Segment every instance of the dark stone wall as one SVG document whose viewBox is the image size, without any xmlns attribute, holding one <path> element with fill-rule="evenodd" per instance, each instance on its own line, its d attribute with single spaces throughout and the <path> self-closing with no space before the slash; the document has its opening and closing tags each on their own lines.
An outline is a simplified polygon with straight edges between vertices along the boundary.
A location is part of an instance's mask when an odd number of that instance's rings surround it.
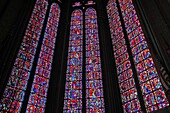
<svg viewBox="0 0 170 113">
<path fill-rule="evenodd" d="M 164 19 L 169 29 L 170 29 L 170 0 L 155 0 L 155 1 L 157 5 L 160 10 L 160 12 Z"/>
<path fill-rule="evenodd" d="M 169 0 L 142 0 L 141 3 L 143 9 L 146 17 L 148 21 L 150 27 L 153 34 L 154 42 L 156 46 L 155 47 L 162 58 L 161 60 L 162 60 L 169 71 L 170 71 L 170 38 L 170 6 L 170 2 L 167 1 Z"/>
</svg>

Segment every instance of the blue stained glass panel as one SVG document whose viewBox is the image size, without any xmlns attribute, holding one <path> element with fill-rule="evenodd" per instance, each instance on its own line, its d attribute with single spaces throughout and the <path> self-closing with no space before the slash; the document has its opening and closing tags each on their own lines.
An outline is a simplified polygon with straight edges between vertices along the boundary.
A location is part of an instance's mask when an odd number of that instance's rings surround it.
<svg viewBox="0 0 170 113">
<path fill-rule="evenodd" d="M 85 29 L 86 39 L 86 77 L 86 112 L 93 113 L 100 112 L 105 112 L 104 103 L 103 86 L 102 80 L 101 65 L 99 43 L 98 30 L 97 21 L 97 17 L 95 9 L 91 8 L 88 8 L 85 13 L 85 25 L 86 31 Z"/>
<path fill-rule="evenodd" d="M 72 11 L 71 19 L 70 34 L 69 40 L 68 57 L 67 64 L 66 79 L 65 90 L 64 105 L 63 112 L 66 113 L 75 113 L 82 112 L 82 65 L 83 59 L 82 55 L 83 47 L 83 36 L 82 32 L 83 28 L 83 12 L 79 9 Z"/>
<path fill-rule="evenodd" d="M 29 98 L 29 102 L 27 106 L 27 111 L 28 113 L 37 112 L 43 113 L 45 110 L 45 106 L 47 94 L 49 82 L 50 76 L 51 67 L 54 53 L 55 43 L 56 38 L 57 34 L 58 25 L 60 14 L 60 9 L 58 4 L 54 3 L 51 6 L 49 15 L 45 31 L 42 46 L 41 44 L 41 49 L 38 61 L 36 68 L 36 73 L 35 73 L 32 87 L 31 92 Z"/>
<path fill-rule="evenodd" d="M 117 68 L 117 72 L 118 76 L 120 89 L 124 111 L 125 113 L 134 112 L 141 113 L 141 109 L 137 91 L 133 76 L 134 76 L 132 70 L 131 63 L 129 59 L 129 54 L 127 50 L 127 46 L 126 44 L 122 26 L 121 27 L 121 23 L 117 7 L 116 0 L 109 0 L 107 7 L 108 15 L 109 19 L 112 42 L 116 64 Z M 138 40 L 133 40 L 129 43 L 135 44 L 138 42 L 135 42 L 140 40 Z M 127 23 L 124 25 L 129 26 L 131 26 Z M 125 19 L 129 20 L 126 18 L 125 18 Z M 138 59 L 138 57 L 135 58 Z M 130 19 L 129 21 L 131 21 Z"/>
<path fill-rule="evenodd" d="M 157 71 L 147 43 L 143 32 L 134 6 L 132 0 L 118 0 L 120 5 L 121 10 L 125 24 L 126 30 L 128 35 L 129 43 L 130 41 L 130 46 L 132 50 L 133 57 L 135 64 L 138 76 L 138 77 L 142 91 L 145 103 L 146 109 L 149 112 L 164 108 L 164 107 L 169 106 L 169 103 L 165 95 L 165 93 L 162 87 L 162 85 L 159 79 L 159 74 L 158 76 Z"/>
<path fill-rule="evenodd" d="M 25 95 L 25 91 L 27 87 L 28 80 L 30 76 L 30 71 L 31 71 L 34 59 L 34 54 L 35 56 L 36 51 L 40 36 L 41 31 L 43 26 L 45 15 L 47 10 L 47 6 L 48 4 L 46 0 L 37 0 L 34 7 L 31 17 L 27 26 L 26 31 L 23 38 L 18 54 L 13 67 L 12 66 L 12 71 L 9 78 L 7 85 L 3 94 L 3 98 L 0 102 L 0 111 L 4 113 L 5 112 L 12 112 L 19 113 L 21 109 L 23 100 Z"/>
</svg>

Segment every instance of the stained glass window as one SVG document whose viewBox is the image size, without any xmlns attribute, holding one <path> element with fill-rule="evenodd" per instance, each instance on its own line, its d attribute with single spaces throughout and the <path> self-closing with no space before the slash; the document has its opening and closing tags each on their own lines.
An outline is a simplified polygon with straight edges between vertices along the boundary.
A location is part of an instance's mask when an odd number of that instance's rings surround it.
<svg viewBox="0 0 170 113">
<path fill-rule="evenodd" d="M 92 8 L 88 8 L 85 13 L 85 23 L 86 45 L 86 112 L 91 113 L 97 113 L 105 112 L 104 105 L 103 87 L 102 82 L 101 62 L 100 57 L 100 51 L 99 42 L 98 31 L 97 18 L 95 9 Z"/>
<path fill-rule="evenodd" d="M 150 112 L 169 106 L 169 104 L 166 97 L 162 87 L 162 85 L 160 81 L 159 76 L 157 71 L 149 49 L 142 29 L 134 7 L 132 1 L 133 0 L 119 0 L 120 5 L 122 14 L 125 24 L 126 30 L 132 51 L 133 58 L 135 63 L 135 66 L 137 71 L 138 77 L 142 91 L 143 96 L 145 103 L 146 108 L 148 112 Z"/>
<path fill-rule="evenodd" d="M 91 8 L 88 8 L 85 12 L 85 20 L 83 20 L 83 13 L 81 10 L 77 9 L 73 11 L 71 18 L 70 36 L 69 41 L 69 49 L 67 65 L 66 80 L 65 90 L 64 107 L 64 113 L 73 112 L 82 112 L 82 94 L 83 90 L 86 92 L 86 112 L 92 113 L 93 112 L 105 112 L 104 105 L 103 87 L 102 82 L 102 75 L 101 68 L 100 53 L 99 42 L 98 33 L 97 18 L 95 9 Z M 85 67 L 86 85 L 86 89 L 82 88 L 82 78 L 83 66 Z M 83 65 L 83 45 L 86 49 L 85 52 L 86 60 L 85 58 L 86 65 Z M 85 33 L 83 33 L 83 21 L 85 21 Z M 84 46 L 83 43 L 83 34 L 85 34 L 85 44 Z"/>
<path fill-rule="evenodd" d="M 128 37 L 127 37 L 129 41 L 134 63 L 137 73 L 137 75 L 142 92 L 143 97 L 147 112 L 150 112 L 169 106 L 167 99 L 163 90 L 162 85 L 159 79 L 159 75 L 158 74 L 152 57 L 149 49 L 143 32 L 135 10 L 133 5 L 132 0 L 118 0 L 121 10 L 126 30 Z M 119 13 L 116 8 L 116 0 L 109 2 L 107 7 L 108 9 L 108 13 L 110 24 L 112 36 L 114 50 L 114 54 L 116 59 L 117 70 L 118 74 L 123 71 L 127 69 L 125 68 L 130 68 L 130 63 L 128 60 L 127 47 L 123 46 L 121 46 L 126 44 L 124 39 L 122 38 L 124 34 L 120 33 L 122 32 L 121 24 L 119 21 L 120 16 L 118 18 Z M 124 71 L 126 73 L 122 73 L 121 76 L 119 74 L 119 82 L 125 83 L 123 81 L 127 81 L 127 76 L 129 76 L 129 72 Z M 127 86 L 125 84 L 121 84 L 120 85 L 121 90 L 125 90 Z M 125 108 L 126 106 L 130 109 L 130 103 L 125 104 Z M 130 99 L 126 97 L 127 98 L 122 98 L 122 101 L 126 100 L 126 101 Z M 132 81 L 131 81 L 126 82 L 129 84 L 134 84 Z M 131 104 L 136 105 L 132 99 Z M 115 12 L 111 11 L 115 9 Z M 120 40 L 116 38 L 116 37 L 120 38 Z M 120 64 L 123 63 L 122 65 L 117 65 Z"/>
<path fill-rule="evenodd" d="M 46 28 L 44 35 L 43 42 L 41 47 L 41 51 L 39 56 L 38 63 L 36 69 L 36 74 L 34 75 L 34 79 L 32 87 L 31 92 L 28 103 L 26 112 L 31 113 L 43 113 L 45 109 L 45 106 L 47 94 L 49 83 L 51 67 L 54 53 L 55 43 L 56 38 L 57 34 L 58 25 L 60 13 L 60 9 L 58 4 L 54 3 L 51 6 L 51 7 Z"/>
<path fill-rule="evenodd" d="M 27 87 L 28 80 L 30 75 L 30 71 L 31 71 L 34 59 L 34 55 L 35 55 L 40 35 L 43 25 L 48 3 L 46 0 L 37 0 L 35 4 L 31 18 L 28 25 L 22 42 L 13 67 L 7 85 L 3 94 L 3 96 L 0 102 L 0 111 L 3 112 L 13 112 L 17 113 L 20 112 L 23 100 L 25 95 L 25 91 Z"/>
<path fill-rule="evenodd" d="M 127 50 L 127 46 L 125 42 L 125 39 L 122 26 L 120 20 L 120 18 L 118 12 L 117 5 L 115 0 L 110 0 L 108 3 L 107 8 L 110 26 L 111 35 L 113 47 L 115 59 L 116 59 L 117 72 L 118 76 L 120 89 L 124 111 L 125 113 L 136 112 L 141 113 L 141 109 L 140 104 L 138 97 L 137 91 L 133 76 L 134 76 L 132 71 L 131 64 L 129 58 L 129 54 Z"/>
<path fill-rule="evenodd" d="M 82 55 L 83 43 L 83 13 L 82 11 L 78 9 L 73 11 L 71 17 L 71 22 L 70 33 L 69 42 L 68 59 L 67 64 L 66 81 L 65 89 L 64 106 L 64 113 L 75 113 L 82 112 L 82 65 L 83 59 Z"/>
</svg>

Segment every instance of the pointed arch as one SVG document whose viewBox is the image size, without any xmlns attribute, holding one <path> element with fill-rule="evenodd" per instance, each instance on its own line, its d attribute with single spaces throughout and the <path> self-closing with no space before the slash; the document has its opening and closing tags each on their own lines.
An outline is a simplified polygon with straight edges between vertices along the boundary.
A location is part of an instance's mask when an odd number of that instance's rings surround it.
<svg viewBox="0 0 170 113">
<path fill-rule="evenodd" d="M 64 113 L 73 112 L 82 112 L 82 75 L 83 57 L 83 19 L 83 14 L 82 10 L 78 9 L 77 9 L 72 12 L 71 18 L 70 35 L 69 39 L 68 58 L 67 63 L 66 80 L 65 89 L 64 106 Z"/>
<path fill-rule="evenodd" d="M 98 34 L 98 30 L 97 17 L 96 10 L 93 8 L 88 8 L 85 13 L 85 31 L 86 55 L 86 73 L 85 71 L 86 77 L 86 112 L 105 112 L 104 97 L 103 92 L 102 73 L 101 67 L 100 52 L 99 39 Z"/>
</svg>

